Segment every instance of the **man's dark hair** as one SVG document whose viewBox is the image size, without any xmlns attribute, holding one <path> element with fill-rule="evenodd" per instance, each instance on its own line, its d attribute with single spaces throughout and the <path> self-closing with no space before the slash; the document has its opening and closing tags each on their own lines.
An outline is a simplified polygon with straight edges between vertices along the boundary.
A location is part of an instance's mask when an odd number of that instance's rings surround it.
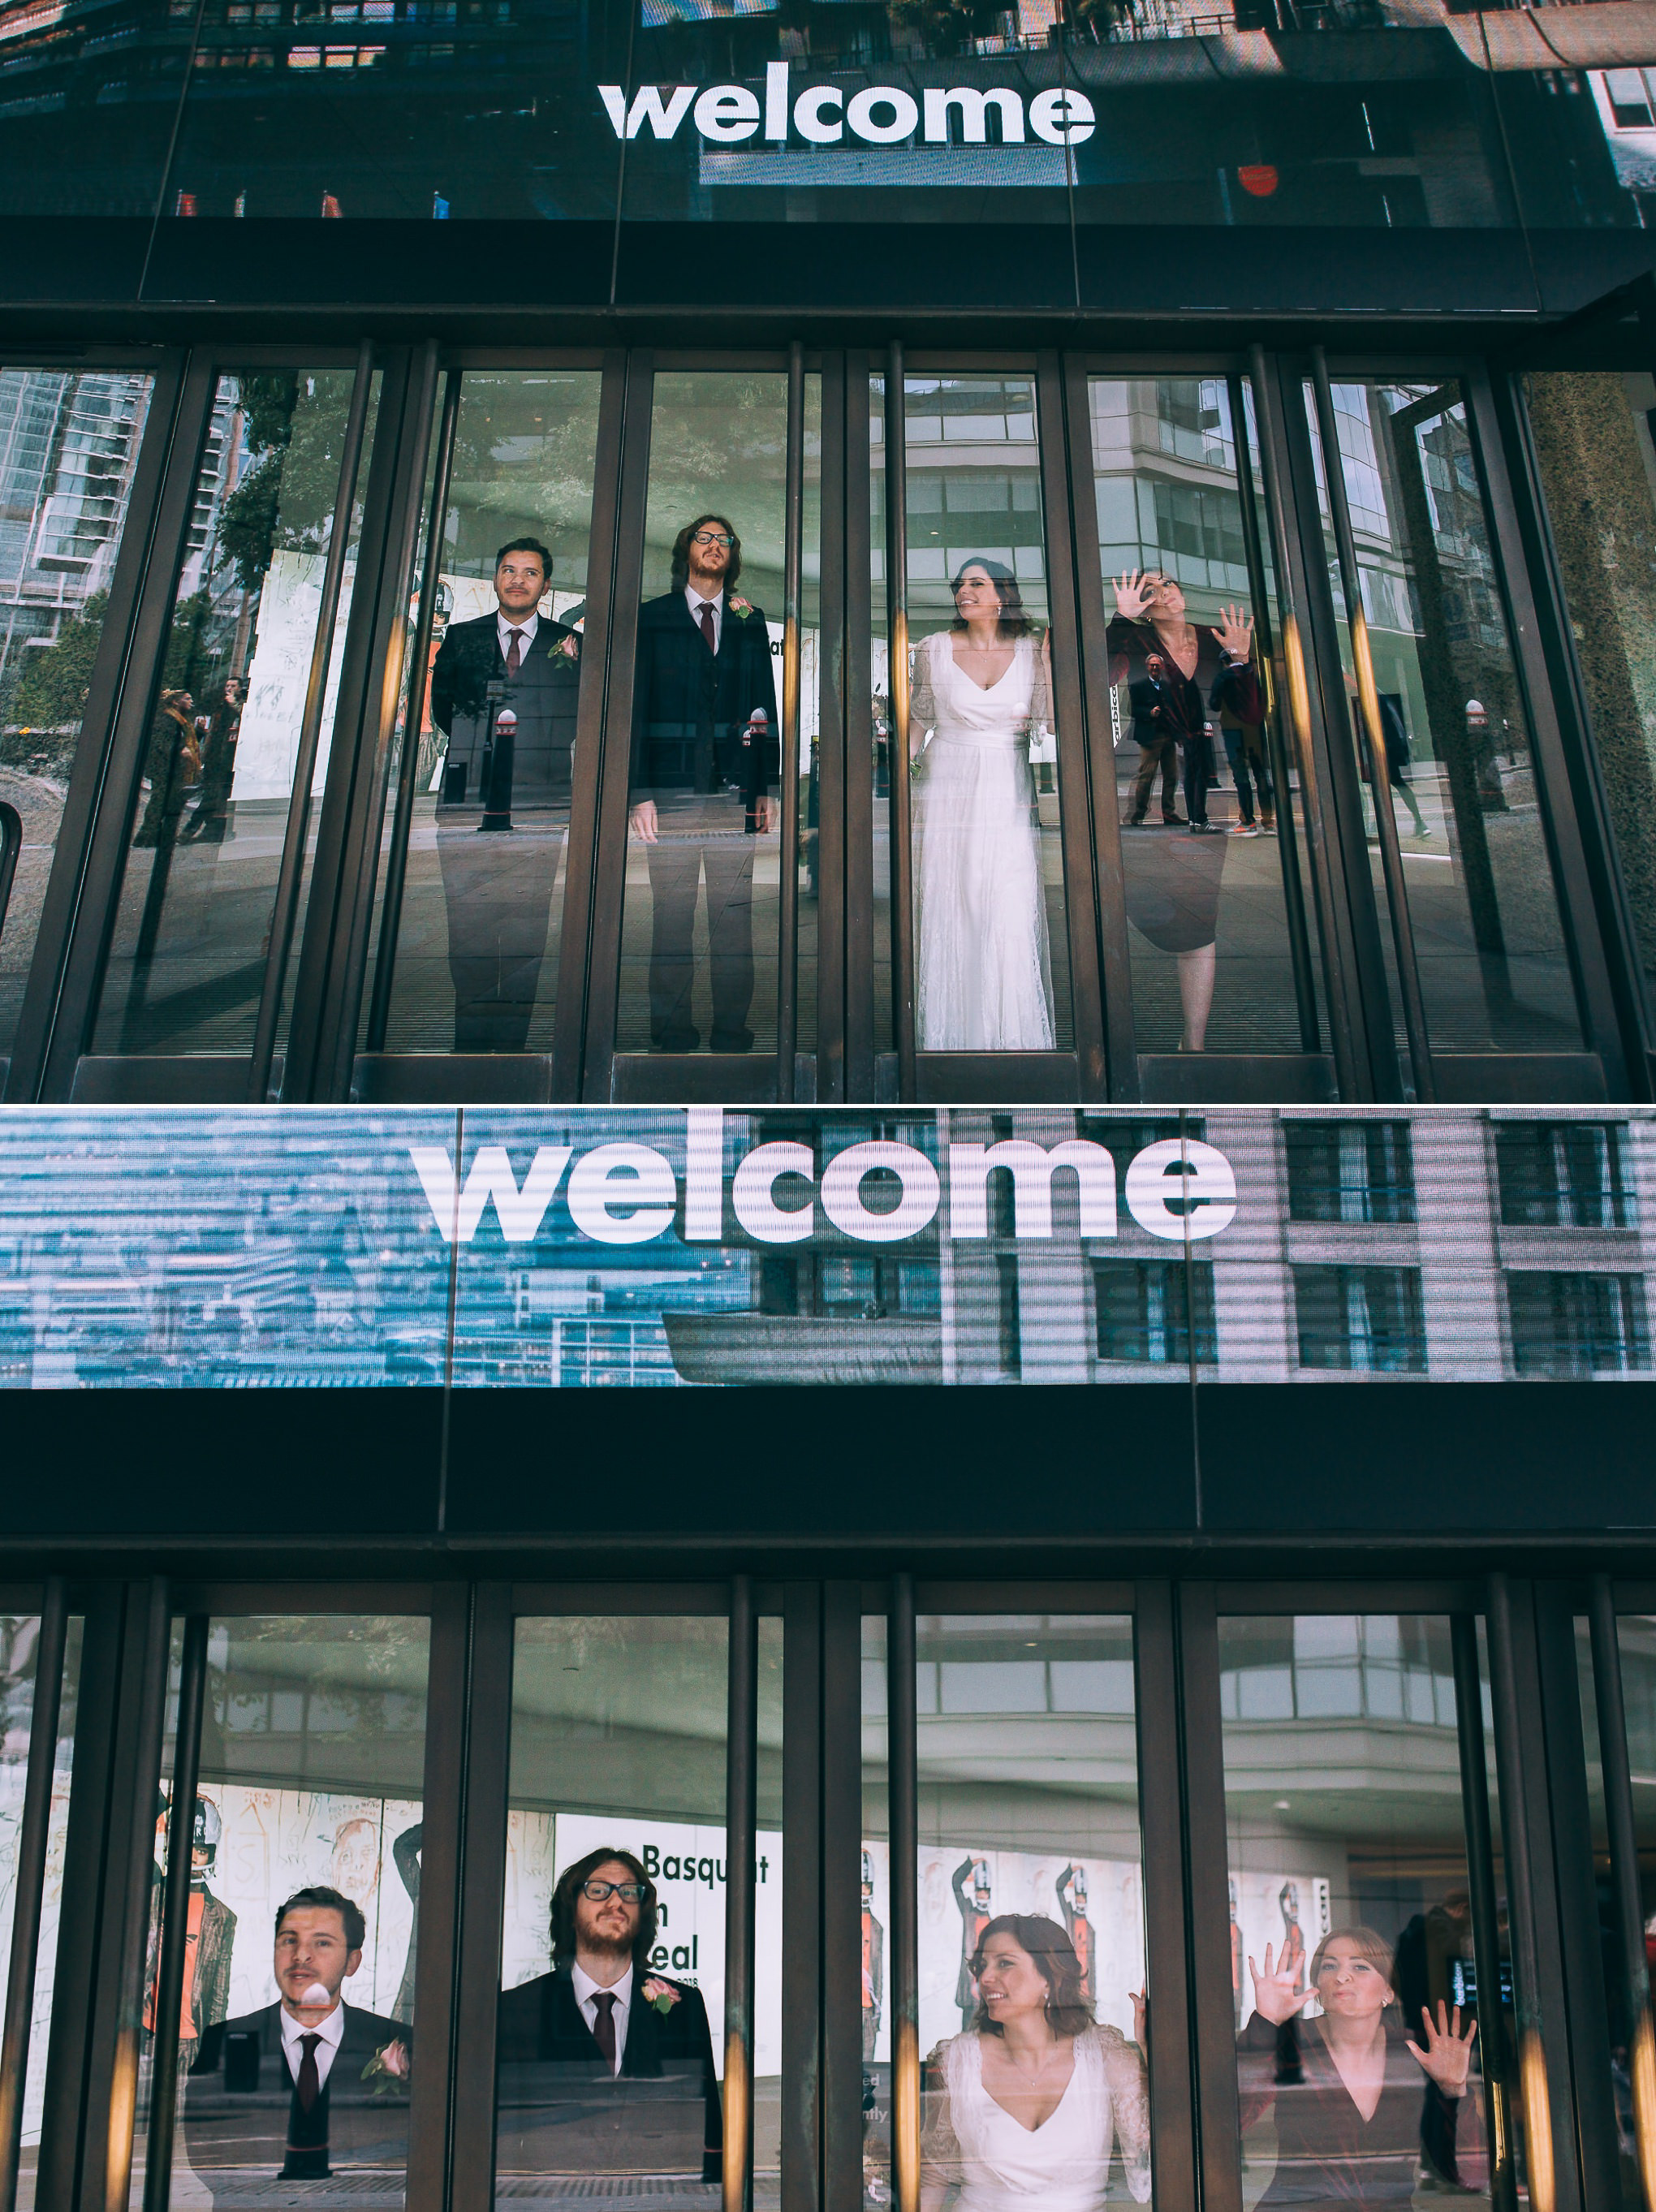
<svg viewBox="0 0 1656 2212">
<path fill-rule="evenodd" d="M 709 525 L 715 525 L 730 538 L 729 561 L 721 584 L 727 592 L 734 588 L 740 576 L 741 565 L 741 543 L 730 521 L 721 514 L 708 514 L 698 516 L 681 529 L 674 541 L 671 556 L 671 570 L 673 589 L 682 590 L 688 585 L 691 543 L 697 532 Z"/>
<path fill-rule="evenodd" d="M 361 1951 L 365 1941 L 366 1923 L 362 1912 L 352 1900 L 333 1887 L 324 1885 L 314 1885 L 299 1890 L 283 1903 L 276 1915 L 275 1930 L 278 1934 L 288 1913 L 300 1908 L 332 1909 L 338 1913 L 342 1920 L 348 1951 Z"/>
<path fill-rule="evenodd" d="M 553 572 L 553 557 L 551 551 L 544 544 L 532 537 L 526 536 L 514 538 L 502 546 L 495 556 L 494 568 L 496 571 L 507 555 L 518 552 L 532 552 L 539 558 L 545 578 L 550 581 Z"/>
<path fill-rule="evenodd" d="M 657 1933 L 658 1904 L 656 1890 L 638 1858 L 624 1849 L 605 1847 L 592 1851 L 564 1869 L 558 1880 L 551 1899 L 551 1926 L 553 1963 L 555 1966 L 572 1964 L 576 1950 L 575 1910 L 580 1890 L 598 1868 L 608 1863 L 618 1863 L 629 1869 L 633 1879 L 642 1886 L 639 1923 L 633 1952 L 635 1968 L 646 1967 Z"/>
<path fill-rule="evenodd" d="M 969 1966 L 974 1982 L 981 1978 L 987 1948 L 995 1936 L 1007 1935 L 1028 1954 L 1047 1984 L 1046 2016 L 1053 2034 L 1076 2035 L 1093 2025 L 1093 2014 L 1083 1996 L 1080 1961 L 1066 1930 L 1044 1916 L 1007 1915 L 993 1918 L 984 1928 Z M 973 2027 L 980 2033 L 1003 2034 L 1003 2027 L 990 2016 L 980 1996 Z"/>
</svg>

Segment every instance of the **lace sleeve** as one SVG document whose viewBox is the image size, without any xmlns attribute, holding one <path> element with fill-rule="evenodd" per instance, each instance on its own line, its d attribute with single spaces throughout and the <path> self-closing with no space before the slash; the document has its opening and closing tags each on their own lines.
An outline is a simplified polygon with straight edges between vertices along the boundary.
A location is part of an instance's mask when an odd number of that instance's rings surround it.
<svg viewBox="0 0 1656 2212">
<path fill-rule="evenodd" d="M 932 680 L 932 656 L 935 639 L 931 635 L 919 640 L 912 647 L 910 683 L 910 737 L 911 752 L 919 741 L 936 723 L 936 705 Z"/>
<path fill-rule="evenodd" d="M 1144 2053 L 1138 2045 L 1128 2041 L 1118 2029 L 1108 2025 L 1099 2030 L 1110 2096 L 1112 2120 L 1128 2186 L 1135 2203 L 1148 2203 L 1152 2191 L 1149 2112 Z"/>
<path fill-rule="evenodd" d="M 963 2181 L 963 2160 L 953 2120 L 947 2082 L 948 2040 L 935 2048 L 922 2070 L 922 2201 L 939 2202 L 949 2188 Z"/>
<path fill-rule="evenodd" d="M 1050 630 L 1043 633 L 1034 647 L 1034 665 L 1030 718 L 1032 729 L 1051 731 L 1055 728 L 1050 657 Z"/>
</svg>

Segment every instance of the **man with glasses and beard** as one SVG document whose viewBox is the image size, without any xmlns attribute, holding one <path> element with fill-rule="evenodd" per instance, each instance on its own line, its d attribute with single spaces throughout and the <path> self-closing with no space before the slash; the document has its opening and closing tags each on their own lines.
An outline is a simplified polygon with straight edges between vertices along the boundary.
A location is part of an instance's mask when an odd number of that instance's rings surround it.
<svg viewBox="0 0 1656 2212">
<path fill-rule="evenodd" d="M 713 1053 L 746 1053 L 755 1041 L 746 1021 L 753 994 L 752 911 L 753 839 L 780 823 L 770 787 L 778 769 L 778 722 L 770 640 L 764 612 L 734 590 L 741 568 L 741 542 L 726 518 L 706 514 L 679 531 L 671 556 L 672 589 L 641 609 L 634 698 L 630 800 L 630 832 L 646 848 L 653 908 L 649 988 L 651 1047 L 664 1052 L 693 1052 L 702 1042 L 692 1016 L 694 921 L 701 879 L 706 882 Z"/>
<path fill-rule="evenodd" d="M 721 2108 L 705 2004 L 696 1987 L 652 1971 L 649 1962 L 660 1916 L 656 1893 L 639 1860 L 626 1850 L 604 1847 L 565 1868 L 554 1887 L 551 1912 L 552 1971 L 501 1994 L 498 2018 L 497 2173 L 674 2173 L 715 2184 L 721 2177 Z"/>
</svg>

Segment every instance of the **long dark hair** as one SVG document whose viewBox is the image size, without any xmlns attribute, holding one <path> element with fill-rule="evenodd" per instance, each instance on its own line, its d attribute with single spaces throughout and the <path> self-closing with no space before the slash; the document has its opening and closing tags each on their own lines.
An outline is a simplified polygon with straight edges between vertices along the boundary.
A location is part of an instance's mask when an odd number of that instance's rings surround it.
<svg viewBox="0 0 1656 2212">
<path fill-rule="evenodd" d="M 969 570 L 976 567 L 983 570 L 994 585 L 1000 602 L 999 635 L 1014 639 L 1030 634 L 1033 627 L 1025 609 L 1018 583 L 1009 569 L 996 561 L 983 556 L 972 556 L 963 562 L 951 582 L 951 592 L 956 599 L 963 580 Z M 959 616 L 958 608 L 952 629 L 964 631 L 967 623 Z"/>
<path fill-rule="evenodd" d="M 721 515 L 709 514 L 699 516 L 681 529 L 673 543 L 671 556 L 671 574 L 673 589 L 683 590 L 688 584 L 691 543 L 697 532 L 712 523 L 730 538 L 729 561 L 722 580 L 722 588 L 727 593 L 734 588 L 740 576 L 741 565 L 741 543 L 730 521 Z"/>
<path fill-rule="evenodd" d="M 581 1887 L 600 1866 L 610 1862 L 622 1863 L 643 1889 L 638 1929 L 633 1949 L 634 1967 L 642 1969 L 655 1942 L 658 1917 L 658 1895 L 640 1860 L 625 1849 L 605 1847 L 594 1850 L 563 1870 L 553 1893 L 550 1913 L 553 1966 L 567 1966 L 575 1960 L 576 1948 L 575 1906 Z"/>
<path fill-rule="evenodd" d="M 1007 1934 L 1028 1954 L 1048 1985 L 1047 2017 L 1054 2034 L 1076 2035 L 1093 2025 L 1093 2013 L 1083 1997 L 1081 1964 L 1065 1929 L 1044 1916 L 1005 1915 L 992 1919 L 984 1928 L 969 1966 L 974 1982 L 981 1977 L 985 1953 L 993 1937 Z M 978 2033 L 1003 2034 L 1003 2027 L 992 2019 L 980 1995 L 974 2026 Z"/>
</svg>

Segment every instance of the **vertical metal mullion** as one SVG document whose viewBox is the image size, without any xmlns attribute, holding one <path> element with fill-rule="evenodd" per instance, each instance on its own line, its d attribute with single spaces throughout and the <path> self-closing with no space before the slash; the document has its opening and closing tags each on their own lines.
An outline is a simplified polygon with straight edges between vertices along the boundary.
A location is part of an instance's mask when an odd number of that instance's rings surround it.
<svg viewBox="0 0 1656 2212">
<path fill-rule="evenodd" d="M 888 349 L 885 377 L 884 448 L 885 556 L 890 722 L 888 780 L 889 887 L 892 1010 L 898 1064 L 898 1097 L 906 1102 L 916 1097 L 910 759 L 910 681 L 907 590 L 908 525 L 906 501 L 906 386 L 902 344 L 893 340 Z"/>
<path fill-rule="evenodd" d="M 1348 736 L 1349 717 L 1336 617 L 1323 535 L 1321 505 L 1300 372 L 1266 362 L 1262 349 L 1250 350 L 1268 495 L 1280 512 L 1279 584 L 1290 576 L 1293 600 L 1283 609 L 1282 630 L 1289 698 L 1295 726 L 1303 732 L 1300 764 L 1308 835 L 1322 905 L 1319 918 L 1338 1082 L 1344 1099 L 1402 1099 L 1402 1087 L 1355 751 Z M 1284 459 L 1283 470 L 1265 462 L 1274 441 Z"/>
<path fill-rule="evenodd" d="M 1540 815 L 1554 872 L 1568 958 L 1587 1040 L 1604 1062 L 1609 1097 L 1625 1097 L 1628 1072 L 1623 1026 L 1611 977 L 1611 955 L 1621 951 L 1618 929 L 1603 930 L 1574 788 L 1541 635 L 1540 611 L 1531 591 L 1513 478 L 1507 469 L 1503 428 L 1487 364 L 1478 361 L 1460 380 L 1466 404 L 1467 425 L 1480 480 L 1522 706 L 1529 721 Z"/>
<path fill-rule="evenodd" d="M 1493 1841 L 1483 1727 L 1482 1682 L 1475 1620 L 1469 1613 L 1451 1615 L 1452 1647 L 1479 2025 L 1479 2063 L 1487 2088 L 1486 2130 L 1489 2148 L 1491 2212 L 1516 2212 L 1518 2198 L 1513 2117 L 1515 2085 L 1513 2054 L 1508 2048 L 1501 1997 L 1501 1966 Z"/>
<path fill-rule="evenodd" d="M 1088 378 L 1084 358 L 1072 354 L 1064 358 L 1063 380 L 1079 646 L 1085 710 L 1082 725 L 1087 768 L 1088 823 L 1093 857 L 1093 892 L 1098 916 L 1107 1097 L 1117 1103 L 1136 1103 L 1140 1091 L 1111 700 L 1109 628 L 1093 478 Z M 1094 1096 L 1083 1065 L 1081 1083 L 1084 1098 Z"/>
<path fill-rule="evenodd" d="M 596 787 L 588 914 L 588 975 L 581 1063 L 581 1096 L 589 1101 L 608 1100 L 614 1052 L 628 849 L 632 735 L 638 617 L 642 605 L 653 407 L 654 356 L 636 349 L 628 357 L 610 632 L 606 647 L 606 684 Z"/>
<path fill-rule="evenodd" d="M 365 338 L 359 350 L 345 432 L 298 741 L 246 1094 L 248 1103 L 263 1103 L 268 1096 L 275 1045 L 302 880 L 306 836 L 337 615 L 350 534 L 356 489 L 373 378 L 374 344 Z"/>
<path fill-rule="evenodd" d="M 1359 736 L 1367 751 L 1373 811 L 1390 911 L 1397 982 L 1416 1101 L 1425 1105 L 1434 1102 L 1429 1039 L 1390 779 L 1390 757 L 1380 717 L 1359 570 L 1324 350 L 1319 344 L 1311 354 L 1315 406 L 1324 461 L 1324 479 L 1335 538 L 1358 693 Z"/>
<path fill-rule="evenodd" d="M 1647 2212 L 1656 2212 L 1656 2027 L 1653 2025 L 1650 1973 L 1641 1892 L 1638 1839 L 1630 1776 L 1623 1690 L 1615 1606 L 1610 1577 L 1599 1574 L 1589 1584 L 1588 1607 L 1598 1721 L 1617 1936 L 1618 1996 L 1625 2009 L 1636 2157 Z"/>
<path fill-rule="evenodd" d="M 821 626 L 819 657 L 820 698 L 818 758 L 818 1099 L 830 1103 L 846 1099 L 846 1037 L 845 817 L 848 591 L 846 572 L 847 508 L 855 489 L 847 485 L 846 421 L 851 383 L 847 356 L 835 351 L 823 360 L 823 500 L 821 567 Z"/>
<path fill-rule="evenodd" d="M 870 1101 L 874 1097 L 876 1042 L 874 1031 L 874 836 L 871 483 L 871 357 L 867 352 L 847 355 L 845 429 L 845 601 L 843 787 L 843 926 L 845 939 L 844 1095 L 851 1100 Z"/>
<path fill-rule="evenodd" d="M 782 1975 L 781 2212 L 820 2212 L 822 2113 L 821 1897 L 822 1893 L 822 1613 L 820 1585 L 790 1582 L 783 1591 L 783 1835 L 782 1954 L 792 1968 Z"/>
<path fill-rule="evenodd" d="M 154 1852 L 154 1802 L 158 1784 L 167 1682 L 170 1618 L 166 1583 L 161 1578 L 129 1585 L 124 1627 L 119 1714 L 113 1749 L 113 1779 L 109 1796 L 89 2052 L 83 2093 L 83 2148 L 76 2194 L 80 2212 L 128 2212 L 139 2065 L 139 2040 Z"/>
<path fill-rule="evenodd" d="M 1036 408 L 1046 568 L 1049 580 L 1049 630 L 1053 718 L 1056 733 L 1061 844 L 1073 1030 L 1081 1098 L 1099 1099 L 1108 1097 L 1108 1063 L 1102 1000 L 1092 809 L 1089 805 L 1084 694 L 1081 676 L 1072 520 L 1072 466 L 1060 356 L 1044 351 L 1037 356 Z"/>
<path fill-rule="evenodd" d="M 1148 2039 L 1154 2202 L 1166 2212 L 1196 2203 L 1197 2172 L 1194 2085 L 1191 2069 L 1190 1960 L 1186 1926 L 1185 1865 L 1178 1762 L 1166 1756 L 1166 1747 L 1180 1738 L 1180 1698 L 1172 1587 L 1156 1580 L 1138 1585 L 1135 1610 L 1136 1746 L 1147 1955 L 1147 2019 L 1154 2022 Z"/>
<path fill-rule="evenodd" d="M 394 440 L 396 469 L 383 538 L 384 553 L 370 600 L 372 620 L 360 715 L 349 718 L 345 727 L 360 732 L 344 759 L 346 802 L 342 811 L 338 899 L 328 986 L 322 1006 L 316 1078 L 321 1096 L 344 1099 L 350 1092 L 364 988 L 391 749 L 403 684 L 408 640 L 407 603 L 423 507 L 425 465 L 435 408 L 439 347 L 429 339 L 411 355 Z"/>
<path fill-rule="evenodd" d="M 52 1577 L 45 1584 L 38 1636 L 25 1792 L 15 1852 L 13 1915 L 0 2059 L 0 2212 L 12 2212 L 15 2201 L 39 1953 L 40 1917 L 43 1898 L 68 1626 L 66 1591 L 62 1577 Z"/>
<path fill-rule="evenodd" d="M 1541 1692 L 1534 1641 L 1533 1605 L 1530 1587 L 1498 1572 L 1489 1578 L 1487 1623 L 1514 1984 L 1513 2007 L 1518 2028 L 1518 2075 L 1531 2203 L 1536 2212 L 1580 2212 L 1580 2197 L 1570 2094 L 1571 2074 L 1565 2037 L 1549 2043 L 1549 2027 L 1567 2019 L 1556 1925 L 1553 1923 L 1554 1869 L 1547 1829 L 1546 1777 L 1525 1718 L 1540 1711 Z"/>
<path fill-rule="evenodd" d="M 1190 1985 L 1196 2068 L 1196 2129 L 1202 2212 L 1242 2212 L 1240 2128 L 1233 2006 L 1228 1948 L 1220 1935 L 1229 1925 L 1227 1836 L 1215 1594 L 1211 1583 L 1186 1583 L 1176 1590 L 1175 1626 L 1190 1942 Z M 1169 2208 L 1192 2200 L 1163 2197 Z"/>
<path fill-rule="evenodd" d="M 421 1822 L 418 1939 L 413 2010 L 422 2059 L 411 2082 L 406 2184 L 406 2212 L 444 2212 L 446 2160 L 454 2119 L 452 2081 L 456 2040 L 459 1882 L 464 1812 L 471 1632 L 471 1595 L 464 1585 L 440 1588 L 431 1615 Z M 486 2059 L 493 2066 L 492 2015 L 480 2028 Z M 492 2117 L 492 2095 L 484 2106 Z"/>
<path fill-rule="evenodd" d="M 822 1687 L 823 1809 L 820 1960 L 823 2010 L 823 2203 L 825 2212 L 861 2212 L 863 2115 L 860 1897 L 861 1828 L 861 1586 L 856 1582 L 832 1581 L 824 1590 Z"/>
<path fill-rule="evenodd" d="M 73 877 L 55 908 L 50 892 L 60 880 L 57 862 L 40 926 L 41 943 L 52 929 L 54 957 L 62 960 L 52 989 L 26 1006 L 7 1095 L 20 1098 L 28 1085 L 46 1098 L 68 1098 L 79 1059 L 93 1030 L 128 858 L 128 837 L 150 735 L 151 719 L 171 629 L 177 582 L 193 512 L 200 459 L 211 416 L 217 379 L 210 358 L 192 356 L 172 421 L 137 605 L 121 666 L 108 676 L 113 726 L 84 803 L 89 818 L 82 845 L 59 846 Z M 27 1033 L 31 1013 L 39 1025 Z"/>
<path fill-rule="evenodd" d="M 749 2212 L 752 2166 L 757 1779 L 758 1622 L 751 1577 L 738 1574 L 731 1586 L 728 1663 L 727 1772 L 727 1926 L 726 1930 L 724 2096 L 721 2178 L 723 2212 Z"/>
<path fill-rule="evenodd" d="M 1285 736 L 1282 686 L 1272 683 L 1266 702 L 1265 733 L 1277 792 L 1276 817 L 1279 859 L 1302 1051 L 1311 1054 L 1321 1050 L 1321 1037 L 1303 884 L 1300 874 L 1290 758 Z M 1226 380 L 1235 454 L 1245 556 L 1254 614 L 1256 647 L 1263 673 L 1275 674 L 1279 665 L 1269 610 L 1269 599 L 1253 477 L 1243 380 L 1235 374 Z"/>
<path fill-rule="evenodd" d="M 170 2197 L 177 2104 L 177 2063 L 189 1929 L 189 1904 L 210 1621 L 199 1613 L 186 1620 L 182 1648 L 172 1788 L 168 1809 L 160 1952 L 151 2048 L 150 2099 L 145 2149 L 143 2212 L 166 2212 Z"/>
<path fill-rule="evenodd" d="M 894 2212 L 920 2212 L 922 2112 L 918 2015 L 918 1915 L 917 1696 L 916 1599 L 913 1576 L 903 1571 L 893 1576 L 887 1626 L 888 1861 L 892 2010 L 892 2146 Z"/>
<path fill-rule="evenodd" d="M 1567 1998 L 1565 2024 L 1574 2094 L 1572 2106 L 1582 2199 L 1588 2204 L 1612 2204 L 1621 2194 L 1619 2130 L 1613 2098 L 1609 2019 L 1591 1809 L 1588 1797 L 1574 1598 L 1568 1588 L 1550 1581 L 1534 1585 L 1537 1655 L 1548 1825 L 1555 1867 L 1562 1968 Z"/>
<path fill-rule="evenodd" d="M 605 741 L 605 718 L 613 622 L 617 555 L 622 532 L 623 459 L 628 408 L 628 356 L 623 348 L 606 349 L 602 362 L 577 712 L 552 1041 L 551 1097 L 570 1102 L 581 1096 L 588 1000 L 591 984 L 590 935 Z M 642 494 L 630 477 L 627 488 L 637 507 L 630 522 L 642 533 Z"/>
<path fill-rule="evenodd" d="M 372 1054 L 383 1053 L 389 1018 L 405 889 L 420 741 L 429 689 L 429 659 L 440 580 L 441 554 L 463 380 L 462 372 L 453 368 L 447 374 L 438 441 L 426 560 L 410 665 L 410 681 L 392 832 L 388 846 L 375 967 L 364 1047 Z"/>
<path fill-rule="evenodd" d="M 310 867 L 284 1057 L 282 1097 L 290 1103 L 330 1095 L 342 1036 L 350 1042 L 338 1004 L 350 957 L 350 864 L 356 842 L 354 817 L 362 811 L 364 784 L 372 782 L 375 737 L 371 696 L 384 623 L 383 588 L 397 527 L 410 378 L 407 355 L 395 352 L 381 367 L 375 431 L 364 494 L 357 564 L 344 641 L 326 777 Z"/>
<path fill-rule="evenodd" d="M 795 1097 L 798 994 L 799 822 L 804 471 L 805 368 L 802 343 L 796 339 L 789 344 L 787 398 L 782 714 L 778 802 L 780 806 L 776 1069 L 776 1097 L 782 1103 Z"/>
<path fill-rule="evenodd" d="M 514 1621 L 508 1588 L 485 1584 L 472 1592 L 467 1632 L 465 1705 L 457 1753 L 464 1779 L 453 1818 L 449 1880 L 445 1890 L 453 1935 L 440 1969 L 447 1986 L 433 1991 L 452 2026 L 448 2088 L 450 2127 L 447 2212 L 493 2212 L 496 2149 L 496 2043 L 508 1814 Z M 427 1993 L 425 1930 L 423 1926 L 419 1988 L 422 2006 Z M 411 2212 L 417 2212 L 412 2196 L 415 2141 L 411 2137 Z"/>
</svg>

